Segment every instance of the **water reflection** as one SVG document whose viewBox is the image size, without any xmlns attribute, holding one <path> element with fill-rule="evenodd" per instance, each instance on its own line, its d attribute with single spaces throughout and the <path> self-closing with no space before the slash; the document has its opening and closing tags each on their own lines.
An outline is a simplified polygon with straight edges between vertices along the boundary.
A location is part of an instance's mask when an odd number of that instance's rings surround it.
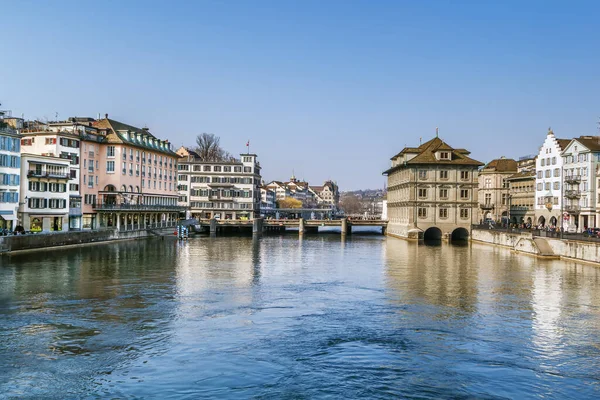
<svg viewBox="0 0 600 400">
<path fill-rule="evenodd" d="M 0 260 L 0 393 L 7 397 L 58 398 L 102 397 L 207 398 L 321 398 L 398 398 L 409 397 L 449 398 L 598 397 L 600 346 L 596 335 L 600 326 L 600 269 L 572 262 L 544 261 L 483 245 L 451 245 L 431 246 L 378 236 L 304 235 L 293 234 L 256 237 L 200 237 L 186 241 L 158 240 L 131 242 L 9 257 Z"/>
</svg>

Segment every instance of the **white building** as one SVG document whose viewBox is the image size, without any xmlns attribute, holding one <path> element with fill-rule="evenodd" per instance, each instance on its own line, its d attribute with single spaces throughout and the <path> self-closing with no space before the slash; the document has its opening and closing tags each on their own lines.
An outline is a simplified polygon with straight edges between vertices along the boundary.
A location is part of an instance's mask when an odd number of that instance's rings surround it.
<svg viewBox="0 0 600 400">
<path fill-rule="evenodd" d="M 265 186 L 260 187 L 261 197 L 261 201 L 260 210 L 261 216 L 265 217 L 271 215 L 275 213 L 276 205 L 276 196 L 274 191 L 269 189 Z"/>
<path fill-rule="evenodd" d="M 595 183 L 595 176 L 600 157 L 600 136 L 582 136 L 572 140 L 562 153 L 563 163 L 564 179 L 563 195 L 564 199 L 563 212 L 563 228 L 571 230 L 581 231 L 585 228 L 599 226 L 596 211 L 597 187 Z"/>
<path fill-rule="evenodd" d="M 72 121 L 65 121 L 63 122 L 41 123 L 29 122 L 26 128 L 21 131 L 22 137 L 21 143 L 24 152 L 45 156 L 56 157 L 70 161 L 69 172 L 69 181 L 67 187 L 71 212 L 69 217 L 68 228 L 74 230 L 82 229 L 81 197 L 80 186 L 80 138 L 80 128 L 89 128 Z M 93 171 L 94 165 L 89 166 Z"/>
<path fill-rule="evenodd" d="M 197 159 L 197 155 L 186 149 L 178 149 L 177 154 L 187 154 L 178 160 L 178 186 L 179 200 L 178 205 L 188 208 L 190 217 L 199 219 L 206 218 L 229 219 L 252 219 L 260 215 L 261 194 L 260 189 L 261 176 L 260 172 L 261 168 L 257 160 L 256 154 L 240 154 L 240 161 L 230 162 L 204 162 Z"/>
<path fill-rule="evenodd" d="M 19 204 L 19 221 L 26 231 L 40 232 L 57 231 L 68 231 L 69 201 L 68 182 L 70 178 L 70 161 L 56 157 L 38 155 L 23 153 L 21 157 L 21 195 L 23 199 Z"/>
<path fill-rule="evenodd" d="M 8 127 L 0 126 L 0 229 L 14 230 L 16 226 L 17 214 L 19 199 L 20 175 L 20 143 L 19 136 L 15 131 Z"/>
<path fill-rule="evenodd" d="M 563 160 L 561 153 L 571 141 L 570 139 L 557 139 L 550 128 L 544 142 L 540 149 L 536 162 L 536 181 L 535 204 L 535 215 L 537 226 L 550 226 L 555 227 L 560 226 L 559 219 L 561 216 L 561 189 Z"/>
</svg>

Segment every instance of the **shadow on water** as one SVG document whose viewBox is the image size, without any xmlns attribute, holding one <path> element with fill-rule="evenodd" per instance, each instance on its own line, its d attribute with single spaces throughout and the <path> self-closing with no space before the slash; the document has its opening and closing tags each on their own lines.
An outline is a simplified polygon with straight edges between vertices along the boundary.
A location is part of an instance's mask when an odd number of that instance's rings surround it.
<svg viewBox="0 0 600 400">
<path fill-rule="evenodd" d="M 440 239 L 422 239 L 424 240 L 420 240 L 419 243 L 422 244 L 427 247 L 440 247 L 442 244 L 442 240 Z"/>
</svg>

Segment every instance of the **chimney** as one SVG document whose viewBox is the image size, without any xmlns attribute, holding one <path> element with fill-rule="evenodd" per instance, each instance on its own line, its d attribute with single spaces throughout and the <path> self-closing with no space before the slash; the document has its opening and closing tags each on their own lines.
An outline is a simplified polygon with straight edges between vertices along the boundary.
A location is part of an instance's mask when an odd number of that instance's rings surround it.
<svg viewBox="0 0 600 400">
<path fill-rule="evenodd" d="M 105 116 L 106 119 L 108 119 L 108 113 L 106 113 Z"/>
</svg>

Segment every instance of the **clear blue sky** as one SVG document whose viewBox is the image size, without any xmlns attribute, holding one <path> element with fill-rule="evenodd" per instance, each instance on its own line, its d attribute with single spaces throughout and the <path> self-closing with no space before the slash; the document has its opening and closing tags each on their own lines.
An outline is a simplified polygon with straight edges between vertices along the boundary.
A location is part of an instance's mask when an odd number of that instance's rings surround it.
<svg viewBox="0 0 600 400">
<path fill-rule="evenodd" d="M 596 133 L 600 108 L 600 2 L 494 1 L 449 2 L 445 1 L 204 1 L 187 2 L 113 1 L 4 1 L 0 1 L 2 28 L 2 58 L 0 64 L 0 99 L 5 107 L 28 118 L 87 116 L 108 113 L 111 117 L 137 126 L 147 125 L 157 136 L 171 140 L 176 146 L 193 144 L 196 133 L 216 133 L 228 151 L 243 152 L 248 138 L 262 165 L 265 180 L 290 178 L 291 172 L 317 185 L 325 179 L 337 180 L 342 190 L 382 187 L 389 158 L 406 145 L 413 146 L 434 136 L 436 125 L 449 145 L 471 149 L 473 157 L 484 162 L 503 155 L 513 157 L 537 152 L 550 125 L 560 138 Z"/>
</svg>

